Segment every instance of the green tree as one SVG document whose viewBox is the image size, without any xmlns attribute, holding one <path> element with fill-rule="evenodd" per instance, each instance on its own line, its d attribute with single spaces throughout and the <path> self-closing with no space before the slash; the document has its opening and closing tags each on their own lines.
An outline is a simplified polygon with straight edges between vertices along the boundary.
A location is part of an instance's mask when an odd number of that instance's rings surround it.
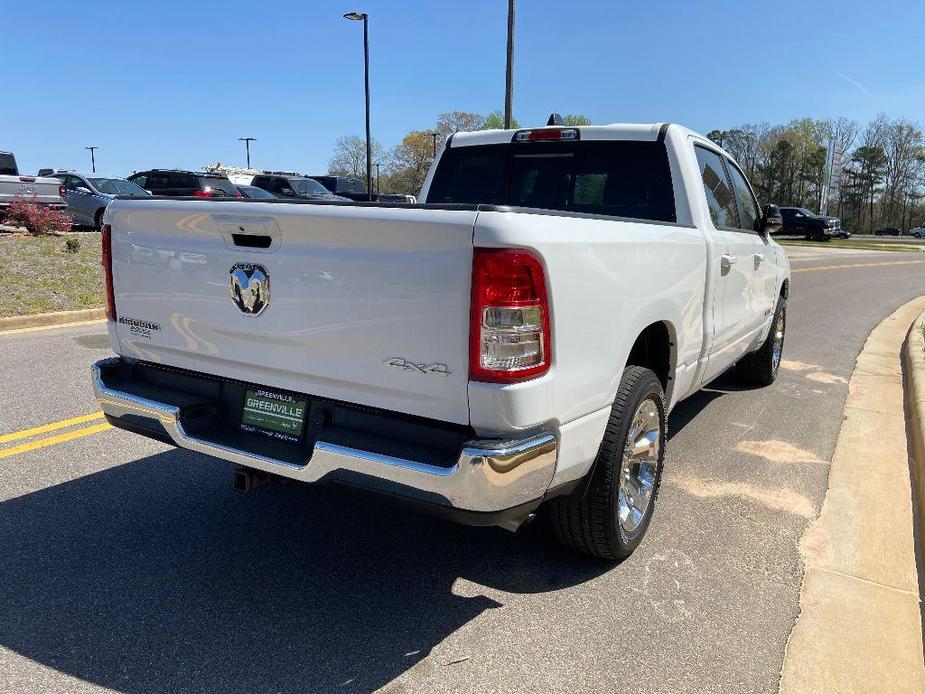
<svg viewBox="0 0 925 694">
<path fill-rule="evenodd" d="M 590 118 L 584 115 L 576 114 L 568 114 L 563 117 L 563 124 L 570 126 L 582 126 L 591 125 L 592 123 Z"/>
<path fill-rule="evenodd" d="M 504 121 L 503 114 L 500 110 L 496 110 L 489 113 L 484 119 L 480 129 L 484 130 L 489 129 L 504 129 Z M 521 127 L 518 121 L 512 117 L 512 128 L 517 129 Z"/>
<path fill-rule="evenodd" d="M 432 135 L 430 131 L 413 131 L 404 136 L 401 143 L 394 148 L 392 152 L 388 169 L 388 182 L 393 192 L 418 196 L 432 161 Z"/>
</svg>

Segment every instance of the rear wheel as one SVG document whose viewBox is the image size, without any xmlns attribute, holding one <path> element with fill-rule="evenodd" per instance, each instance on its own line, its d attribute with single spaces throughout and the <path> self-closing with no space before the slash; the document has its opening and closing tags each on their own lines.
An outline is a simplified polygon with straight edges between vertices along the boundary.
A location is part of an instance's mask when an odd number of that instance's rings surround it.
<svg viewBox="0 0 925 694">
<path fill-rule="evenodd" d="M 576 550 L 607 560 L 618 560 L 629 556 L 640 543 L 650 523 L 660 482 L 664 457 L 667 419 L 663 389 L 653 371 L 637 366 L 627 366 L 624 372 L 587 491 L 582 499 L 574 500 L 563 499 L 551 501 L 550 516 L 553 531 L 559 541 Z"/>
<path fill-rule="evenodd" d="M 742 358 L 736 365 L 736 376 L 739 381 L 747 385 L 760 386 L 769 386 L 777 379 L 781 360 L 786 328 L 786 300 L 781 296 L 778 301 L 770 331 L 765 341 L 758 350 Z"/>
</svg>

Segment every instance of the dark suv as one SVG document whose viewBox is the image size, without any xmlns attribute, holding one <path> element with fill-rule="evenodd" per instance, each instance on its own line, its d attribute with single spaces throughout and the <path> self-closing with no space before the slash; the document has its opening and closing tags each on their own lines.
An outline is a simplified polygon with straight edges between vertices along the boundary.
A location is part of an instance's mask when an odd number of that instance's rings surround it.
<svg viewBox="0 0 925 694">
<path fill-rule="evenodd" d="M 256 175 L 253 179 L 251 185 L 269 192 L 278 198 L 285 199 L 297 199 L 323 201 L 347 201 L 348 198 L 334 195 L 319 182 L 311 178 L 294 173 L 277 172 Z"/>
<path fill-rule="evenodd" d="M 155 169 L 137 172 L 128 177 L 128 180 L 155 195 L 178 197 L 191 196 L 207 198 L 214 197 L 226 197 L 239 198 L 243 197 L 240 192 L 226 176 L 219 174 L 178 170 Z"/>
<path fill-rule="evenodd" d="M 778 233 L 784 235 L 803 235 L 807 240 L 820 241 L 825 241 L 836 235 L 840 227 L 840 219 L 833 217 L 818 215 L 804 208 L 794 207 L 781 207 L 780 211 L 783 222 L 782 228 Z"/>
<path fill-rule="evenodd" d="M 365 185 L 363 181 L 357 178 L 348 176 L 324 175 L 313 176 L 312 178 L 320 183 L 333 194 L 342 196 L 357 201 L 367 201 L 370 199 Z M 372 199 L 375 200 L 379 197 L 374 194 Z"/>
</svg>

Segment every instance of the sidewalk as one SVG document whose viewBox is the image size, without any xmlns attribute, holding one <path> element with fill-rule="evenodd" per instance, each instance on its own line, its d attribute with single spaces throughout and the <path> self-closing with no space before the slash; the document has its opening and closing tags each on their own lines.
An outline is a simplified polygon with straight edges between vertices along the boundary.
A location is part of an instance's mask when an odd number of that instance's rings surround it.
<svg viewBox="0 0 925 694">
<path fill-rule="evenodd" d="M 799 545 L 806 565 L 800 600 L 801 613 L 789 638 L 779 691 L 786 694 L 817 692 L 925 692 L 925 675 L 918 576 L 900 354 L 909 326 L 925 308 L 925 296 L 899 308 L 872 331 L 858 358 L 845 405 L 845 418 L 834 452 L 826 497 L 819 518 L 809 526 Z"/>
</svg>

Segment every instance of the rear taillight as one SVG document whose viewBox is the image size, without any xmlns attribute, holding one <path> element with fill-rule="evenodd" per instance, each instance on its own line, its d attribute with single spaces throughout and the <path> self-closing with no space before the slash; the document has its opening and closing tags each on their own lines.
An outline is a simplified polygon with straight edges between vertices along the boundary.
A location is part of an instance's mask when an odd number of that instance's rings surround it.
<svg viewBox="0 0 925 694">
<path fill-rule="evenodd" d="M 207 189 L 194 191 L 194 196 L 202 198 L 211 198 L 211 189 Z"/>
<path fill-rule="evenodd" d="M 506 383 L 537 377 L 549 371 L 551 347 L 548 298 L 543 268 L 538 257 L 528 250 L 491 249 L 476 249 L 473 258 L 472 293 L 470 331 L 470 380 Z"/>
<path fill-rule="evenodd" d="M 113 284 L 112 267 L 111 226 L 105 223 L 102 227 L 102 245 L 101 262 L 104 270 L 106 297 L 106 315 L 109 320 L 116 320 L 116 313 Z"/>
<path fill-rule="evenodd" d="M 63 185 L 59 185 L 59 197 L 63 198 L 66 197 L 66 189 L 65 185 L 61 184 Z"/>
</svg>

